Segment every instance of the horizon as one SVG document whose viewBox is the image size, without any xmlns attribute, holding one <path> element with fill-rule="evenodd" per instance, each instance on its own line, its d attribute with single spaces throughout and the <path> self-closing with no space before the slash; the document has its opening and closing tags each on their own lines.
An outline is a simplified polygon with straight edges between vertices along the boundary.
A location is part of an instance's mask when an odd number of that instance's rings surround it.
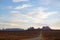
<svg viewBox="0 0 60 40">
<path fill-rule="evenodd" d="M 26 29 L 31 27 L 38 28 L 42 28 L 44 26 L 48 26 L 52 29 L 60 29 L 60 0 L 0 0 L 0 29 L 1 29 L 5 28 L 3 29 L 8 28 L 19 28 Z"/>
</svg>

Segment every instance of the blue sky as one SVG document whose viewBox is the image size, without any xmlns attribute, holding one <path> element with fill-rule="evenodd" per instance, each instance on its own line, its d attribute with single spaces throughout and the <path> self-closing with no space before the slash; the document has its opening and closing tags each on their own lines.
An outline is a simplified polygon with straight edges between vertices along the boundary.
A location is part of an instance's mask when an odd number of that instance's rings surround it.
<svg viewBox="0 0 60 40">
<path fill-rule="evenodd" d="M 49 28 L 56 29 L 60 29 L 60 0 L 0 0 L 0 28 L 22 28 L 26 29 L 30 27 L 31 26 L 32 28 L 32 25 L 35 29 L 36 28 L 40 27 L 41 29 L 41 27 L 46 25 L 49 26 L 51 27 Z"/>
</svg>

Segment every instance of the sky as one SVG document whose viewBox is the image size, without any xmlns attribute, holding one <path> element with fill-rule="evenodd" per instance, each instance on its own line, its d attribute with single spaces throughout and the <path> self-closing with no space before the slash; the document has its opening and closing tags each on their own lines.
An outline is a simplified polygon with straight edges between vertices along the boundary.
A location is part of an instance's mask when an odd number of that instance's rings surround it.
<svg viewBox="0 0 60 40">
<path fill-rule="evenodd" d="M 53 29 L 60 29 L 60 0 L 0 0 L 0 28 L 21 28 L 26 29 L 30 27 L 38 28 L 42 28 L 44 26 L 48 26 Z"/>
</svg>

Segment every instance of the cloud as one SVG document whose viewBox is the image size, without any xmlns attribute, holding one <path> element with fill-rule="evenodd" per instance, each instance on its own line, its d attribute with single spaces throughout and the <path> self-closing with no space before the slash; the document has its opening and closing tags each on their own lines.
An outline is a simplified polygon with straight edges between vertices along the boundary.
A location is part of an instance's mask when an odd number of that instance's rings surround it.
<svg viewBox="0 0 60 40">
<path fill-rule="evenodd" d="M 58 12 L 53 11 L 45 12 L 43 12 L 47 10 L 47 8 L 39 7 L 35 9 L 34 9 L 31 11 L 24 14 L 23 14 L 18 11 L 14 11 L 10 12 L 14 14 L 11 14 L 15 17 L 13 18 L 14 20 L 19 22 L 20 20 L 20 22 L 33 23 L 40 23 L 45 22 L 42 20 L 49 18 L 51 16 L 56 14 Z"/>
<path fill-rule="evenodd" d="M 11 0 L 14 2 L 18 2 L 27 1 L 29 0 Z"/>
<path fill-rule="evenodd" d="M 37 18 L 40 18 L 45 19 L 52 15 L 53 15 L 57 12 L 50 12 L 44 13 L 45 12 L 38 14 L 37 13 Z"/>
<path fill-rule="evenodd" d="M 22 9 L 31 7 L 33 5 L 25 4 L 21 6 L 20 5 L 15 8 L 17 10 L 18 10 Z"/>
<path fill-rule="evenodd" d="M 60 7 L 60 1 L 58 0 L 38 0 L 39 4 L 46 6 L 50 6 L 49 5 L 54 7 L 57 6 L 55 7 Z"/>
<path fill-rule="evenodd" d="M 58 19 L 53 23 L 52 24 L 55 30 L 56 29 L 60 29 L 60 19 Z"/>
<path fill-rule="evenodd" d="M 57 7 L 60 7 L 60 1 L 59 0 L 55 0 L 54 3 L 51 4 Z"/>
<path fill-rule="evenodd" d="M 9 21 L 1 21 L 0 25 L 1 24 L 5 25 L 4 27 L 6 26 L 9 27 L 7 26 L 11 27 L 9 26 L 14 27 L 27 28 L 30 26 L 34 26 L 34 27 L 38 26 L 42 26 L 39 24 L 45 25 L 47 23 L 44 23 L 46 18 L 47 21 L 47 17 L 48 18 L 56 14 L 58 12 L 54 11 L 52 11 L 44 12 L 49 9 L 41 7 L 40 7 L 36 8 L 31 10 L 33 11 L 26 12 L 24 15 L 22 12 L 18 11 L 14 10 L 16 11 L 11 11 L 9 15 L 8 16 L 10 17 Z M 6 14 L 5 15 L 6 17 Z M 5 23 L 6 24 L 4 24 L 4 23 Z"/>
<path fill-rule="evenodd" d="M 11 11 L 11 13 L 20 13 L 19 11 Z M 16 15 L 17 15 L 18 14 L 16 14 Z"/>
<path fill-rule="evenodd" d="M 46 6 L 51 4 L 52 2 L 52 4 L 57 0 L 38 0 L 40 4 L 45 5 L 46 5 Z"/>
<path fill-rule="evenodd" d="M 28 15 L 32 17 L 32 22 L 36 23 L 45 22 L 42 20 L 49 18 L 51 16 L 56 14 L 58 12 L 51 11 L 49 12 L 45 12 L 43 11 L 47 10 L 47 8 L 39 7 L 33 10 L 33 11 L 28 13 Z"/>
<path fill-rule="evenodd" d="M 27 19 L 31 17 L 28 16 L 23 14 L 18 11 L 11 11 L 12 15 L 12 22 L 13 22 L 20 23 L 18 22 L 24 23 L 29 21 Z"/>
<path fill-rule="evenodd" d="M 46 5 L 47 5 L 52 1 L 50 0 L 39 0 L 41 4 Z"/>
</svg>

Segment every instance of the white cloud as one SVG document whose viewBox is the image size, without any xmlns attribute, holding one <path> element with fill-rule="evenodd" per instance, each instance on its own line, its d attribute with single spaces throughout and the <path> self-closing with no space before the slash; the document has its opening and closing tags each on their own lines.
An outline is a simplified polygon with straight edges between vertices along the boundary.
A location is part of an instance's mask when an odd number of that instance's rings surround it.
<svg viewBox="0 0 60 40">
<path fill-rule="evenodd" d="M 48 9 L 47 8 L 39 7 L 37 8 L 36 8 L 31 11 L 24 14 L 20 13 L 22 12 L 16 11 L 11 11 L 10 13 L 11 17 L 10 15 L 11 19 L 10 21 L 7 25 L 7 26 L 16 27 L 20 27 L 20 25 L 22 29 L 23 28 L 25 27 L 26 28 L 31 25 L 31 26 L 35 26 L 33 24 L 36 24 L 35 27 L 38 23 L 38 27 L 39 25 L 39 24 L 43 23 L 44 26 L 44 23 L 45 19 L 49 18 L 49 17 L 54 15 L 58 12 L 53 11 L 49 12 L 51 11 L 47 12 L 44 12 Z M 32 24 L 28 24 L 31 23 L 32 23 Z M 6 15 L 5 14 L 5 16 L 6 16 Z M 46 24 L 46 23 L 45 22 L 45 24 Z M 27 27 L 27 25 L 28 25 L 28 26 Z M 22 28 L 22 26 L 23 26 L 23 27 Z"/>
<path fill-rule="evenodd" d="M 50 6 L 48 5 L 52 6 L 51 5 L 53 6 L 60 7 L 60 1 L 58 0 L 37 0 L 39 1 L 39 4 L 46 6 Z"/>
<path fill-rule="evenodd" d="M 15 9 L 19 10 L 22 9 L 31 7 L 33 5 L 25 4 L 21 6 L 20 5 L 15 8 Z"/>
<path fill-rule="evenodd" d="M 53 21 L 55 22 L 51 23 L 51 24 L 54 29 L 60 29 L 60 19 L 56 19 L 56 20 Z"/>
<path fill-rule="evenodd" d="M 37 14 L 36 18 L 37 17 L 38 18 L 45 19 L 52 15 L 56 13 L 57 12 L 49 12 L 45 13 L 44 12 Z"/>
<path fill-rule="evenodd" d="M 27 1 L 29 0 L 11 0 L 14 2 L 18 2 Z"/>
<path fill-rule="evenodd" d="M 20 13 L 17 15 L 17 18 L 19 16 L 20 19 L 21 17 L 25 19 L 25 21 L 27 21 L 27 23 L 32 22 L 32 23 L 40 23 L 45 21 L 43 21 L 44 19 L 48 18 L 53 15 L 56 14 L 57 12 L 51 11 L 51 12 L 43 12 L 48 9 L 47 8 L 39 7 L 38 8 L 32 10 L 31 12 L 27 12 L 27 14 L 24 15 L 25 14 Z M 19 15 L 20 15 L 20 16 Z"/>
<path fill-rule="evenodd" d="M 21 13 L 18 11 L 11 11 L 11 13 Z"/>
<path fill-rule="evenodd" d="M 57 13 L 58 12 L 51 11 L 53 12 L 43 12 L 48 9 L 47 8 L 39 7 L 40 8 L 33 9 L 33 11 L 28 13 L 29 16 L 32 17 L 32 22 L 34 23 L 38 23 L 45 22 L 43 20 L 47 18 L 49 18 L 49 16 L 51 16 Z"/>
<path fill-rule="evenodd" d="M 12 15 L 12 22 L 16 22 L 16 23 L 20 22 L 23 23 L 27 23 L 29 21 L 26 19 L 30 18 L 32 18 L 28 16 L 23 14 L 18 11 L 11 11 Z"/>
</svg>

